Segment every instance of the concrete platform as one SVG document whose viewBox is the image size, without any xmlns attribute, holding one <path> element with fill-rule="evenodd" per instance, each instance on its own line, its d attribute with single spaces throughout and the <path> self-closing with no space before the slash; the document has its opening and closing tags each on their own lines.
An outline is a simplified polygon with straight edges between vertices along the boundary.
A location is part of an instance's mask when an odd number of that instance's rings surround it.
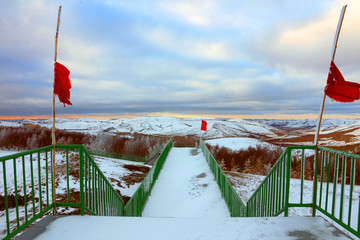
<svg viewBox="0 0 360 240">
<path fill-rule="evenodd" d="M 294 217 L 254 218 L 166 218 L 110 217 L 88 216 L 69 216 L 48 220 L 45 229 L 44 224 L 40 222 L 41 226 L 36 226 L 31 228 L 18 239 L 58 240 L 56 239 L 82 239 L 86 240 L 99 239 L 154 239 L 158 240 L 179 239 L 224 239 L 228 240 L 235 239 L 265 240 L 276 239 L 309 240 L 352 239 L 346 235 L 331 224 L 320 217 Z M 27 233 L 40 228 L 44 228 L 45 231 L 34 234 Z"/>
</svg>

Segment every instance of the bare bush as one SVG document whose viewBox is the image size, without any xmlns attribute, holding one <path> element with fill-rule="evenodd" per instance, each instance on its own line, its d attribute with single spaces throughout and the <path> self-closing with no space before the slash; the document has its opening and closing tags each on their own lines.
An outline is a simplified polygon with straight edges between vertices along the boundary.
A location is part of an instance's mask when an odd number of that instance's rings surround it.
<svg viewBox="0 0 360 240">
<path fill-rule="evenodd" d="M 277 147 L 269 148 L 268 146 L 258 145 L 255 147 L 250 147 L 246 150 L 234 151 L 228 148 L 224 147 L 215 146 L 207 145 L 212 154 L 224 171 L 234 171 L 236 172 L 247 173 L 265 175 L 267 174 L 273 165 L 281 155 L 283 151 L 282 147 Z"/>
<path fill-rule="evenodd" d="M 168 140 L 168 136 L 156 136 L 137 134 L 133 134 L 130 136 L 122 134 L 110 135 L 101 132 L 94 136 L 86 133 L 72 132 L 56 129 L 56 144 L 79 144 L 84 146 L 89 149 L 114 153 L 135 155 L 141 157 L 145 156 L 156 147 L 165 144 Z M 50 129 L 31 124 L 27 124 L 26 126 L 18 127 L 0 127 L 0 149 L 24 150 L 28 150 L 37 148 L 47 146 L 52 144 L 51 133 Z"/>
</svg>

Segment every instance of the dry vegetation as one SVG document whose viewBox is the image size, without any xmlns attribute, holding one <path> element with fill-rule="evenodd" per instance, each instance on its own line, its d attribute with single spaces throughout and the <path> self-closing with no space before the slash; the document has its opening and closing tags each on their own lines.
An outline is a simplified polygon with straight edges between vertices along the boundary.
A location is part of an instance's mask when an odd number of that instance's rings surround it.
<svg viewBox="0 0 360 240">
<path fill-rule="evenodd" d="M 283 149 L 280 147 L 274 147 L 274 149 L 270 149 L 269 147 L 265 146 L 258 145 L 254 147 L 250 147 L 246 150 L 233 151 L 233 150 L 223 147 L 207 145 L 207 146 L 221 167 L 224 171 L 228 171 L 244 173 L 248 173 L 262 175 L 266 175 L 273 165 L 281 155 L 283 153 Z"/>
<path fill-rule="evenodd" d="M 142 157 L 147 155 L 154 147 L 165 144 L 168 140 L 168 137 L 164 136 L 155 136 L 139 134 L 124 135 L 124 134 L 111 135 L 102 133 L 96 135 L 74 132 L 69 132 L 62 130 L 56 130 L 56 144 L 81 144 L 89 149 L 115 153 L 132 155 Z M 22 127 L 6 127 L 0 126 L 0 149 L 21 150 L 28 150 L 50 145 L 51 145 L 51 133 L 50 129 L 31 124 L 28 124 Z"/>
</svg>

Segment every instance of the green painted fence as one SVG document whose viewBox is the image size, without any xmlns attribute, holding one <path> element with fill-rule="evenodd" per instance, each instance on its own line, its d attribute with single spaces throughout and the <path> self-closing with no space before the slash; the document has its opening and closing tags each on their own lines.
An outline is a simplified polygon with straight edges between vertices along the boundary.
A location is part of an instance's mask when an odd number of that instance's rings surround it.
<svg viewBox="0 0 360 240">
<path fill-rule="evenodd" d="M 356 169 L 360 169 L 360 155 L 350 153 L 336 150 L 320 146 L 317 152 L 318 161 L 317 162 L 317 171 L 315 173 L 316 184 L 315 185 L 316 193 L 314 201 L 316 210 L 328 217 L 350 232 L 360 238 L 360 179 L 355 180 L 360 177 L 360 175 L 356 173 Z M 356 182 L 358 185 L 354 186 Z"/>
<path fill-rule="evenodd" d="M 246 206 L 238 195 L 226 176 L 223 172 L 213 156 L 201 138 L 200 142 L 200 146 L 205 156 L 207 162 L 210 168 L 214 175 L 216 181 L 217 181 L 218 185 L 228 207 L 231 217 L 246 217 Z"/>
<path fill-rule="evenodd" d="M 6 223 L 5 235 L 4 239 L 9 239 L 13 237 L 39 218 L 51 211 L 54 207 L 52 164 L 53 145 L 41 148 L 2 157 L 0 157 L 2 168 L 0 172 L 0 192 L 3 192 L 4 208 Z M 91 214 L 110 216 L 122 216 L 124 209 L 124 202 L 100 170 L 90 155 L 82 145 L 57 145 L 56 148 L 57 159 L 56 172 L 65 172 L 65 179 L 58 180 L 56 184 L 61 184 L 66 188 L 65 192 L 56 198 L 57 206 L 62 207 L 74 207 L 79 208 L 82 215 L 87 211 Z M 79 181 L 75 187 L 70 185 L 70 178 L 75 175 L 79 176 Z M 76 152 L 77 157 L 73 160 L 69 159 L 69 154 Z"/>
<path fill-rule="evenodd" d="M 51 210 L 53 206 L 52 181 L 51 146 L 38 149 L 10 155 L 8 156 L 0 157 L 0 161 L 2 166 L 2 171 L 0 171 L 0 192 L 4 194 L 1 198 L 3 200 L 1 208 L 5 213 L 5 223 L 6 227 L 5 232 L 0 234 L 5 234 L 4 239 L 9 239 L 13 237 L 40 217 Z"/>
<path fill-rule="evenodd" d="M 292 146 L 287 148 L 278 160 L 260 185 L 247 202 L 247 217 L 264 217 L 277 216 L 281 214 L 288 216 L 289 212 L 289 208 L 312 208 L 314 203 L 315 211 L 319 211 L 321 215 L 329 218 L 344 228 L 358 237 L 360 237 L 360 186 L 355 186 L 356 169 L 360 167 L 360 155 L 353 154 L 324 147 L 319 146 L 317 151 L 315 146 Z M 312 186 L 315 190 L 314 198 L 306 199 L 304 179 L 306 171 L 314 171 L 313 184 Z M 293 173 L 292 164 L 295 161 L 300 161 L 300 179 L 291 178 Z M 317 160 L 314 165 L 309 166 L 306 162 L 310 155 L 315 156 Z M 300 186 L 296 194 L 297 198 L 290 199 L 290 192 L 295 191 L 294 186 Z M 298 181 L 293 185 L 289 184 L 292 181 Z"/>
<path fill-rule="evenodd" d="M 159 175 L 161 170 L 170 150 L 171 150 L 172 146 L 172 140 L 170 140 L 155 163 L 154 164 L 134 194 L 125 207 L 125 216 L 141 216 L 143 210 L 147 201 L 147 200 L 151 193 L 151 191 Z"/>
</svg>

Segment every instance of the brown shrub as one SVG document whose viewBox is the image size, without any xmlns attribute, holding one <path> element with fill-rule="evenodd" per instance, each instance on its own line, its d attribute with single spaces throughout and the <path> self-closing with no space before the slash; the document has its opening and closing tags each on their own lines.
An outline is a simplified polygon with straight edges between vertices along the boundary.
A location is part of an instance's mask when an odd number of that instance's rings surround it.
<svg viewBox="0 0 360 240">
<path fill-rule="evenodd" d="M 173 136 L 172 139 L 173 139 L 173 143 L 174 147 L 193 147 L 197 146 L 197 145 L 199 141 L 199 137 L 193 136 Z"/>
<path fill-rule="evenodd" d="M 63 130 L 56 130 L 56 144 L 76 144 L 83 145 L 89 149 L 122 154 L 128 154 L 141 157 L 146 156 L 154 147 L 165 144 L 168 140 L 169 136 L 157 136 L 138 134 L 133 134 L 128 136 L 121 134 L 112 135 L 101 133 L 95 136 L 89 134 L 76 132 L 70 132 Z M 6 127 L 0 126 L 0 148 L 3 149 L 28 150 L 37 148 L 47 146 L 52 144 L 51 134 L 51 130 L 37 125 L 29 124 L 20 127 Z"/>
<path fill-rule="evenodd" d="M 232 171 L 244 173 L 258 174 L 262 175 L 266 175 L 273 165 L 281 155 L 284 149 L 275 146 L 273 150 L 266 146 L 258 145 L 254 147 L 250 147 L 246 150 L 233 151 L 233 150 L 223 147 L 207 145 L 214 157 L 221 166 L 224 171 Z"/>
</svg>

